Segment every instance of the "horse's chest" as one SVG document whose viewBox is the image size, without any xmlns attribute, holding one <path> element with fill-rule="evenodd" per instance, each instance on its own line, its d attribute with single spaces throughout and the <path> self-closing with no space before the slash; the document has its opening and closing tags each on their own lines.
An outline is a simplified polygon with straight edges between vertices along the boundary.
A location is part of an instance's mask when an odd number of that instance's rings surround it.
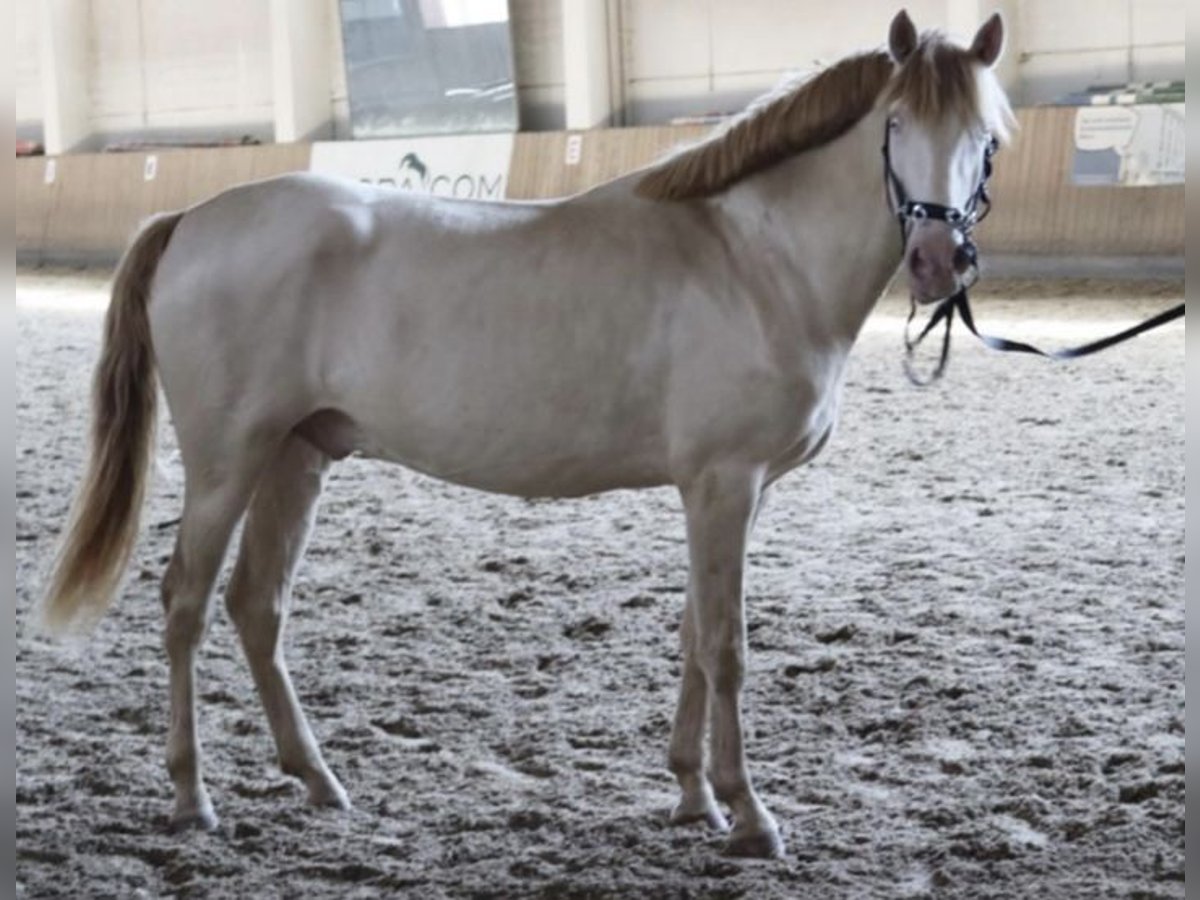
<svg viewBox="0 0 1200 900">
<path fill-rule="evenodd" d="M 789 439 L 777 451 L 768 462 L 768 478 L 773 480 L 793 469 L 810 461 L 819 454 L 827 442 L 836 424 L 838 405 L 837 391 L 826 395 L 812 408 L 796 414 L 795 427 L 790 430 Z"/>
<path fill-rule="evenodd" d="M 827 421 L 823 421 L 820 425 L 809 429 L 769 463 L 768 472 L 768 480 L 774 480 L 789 471 L 812 460 L 824 447 L 833 430 L 834 420 L 831 416 Z"/>
</svg>

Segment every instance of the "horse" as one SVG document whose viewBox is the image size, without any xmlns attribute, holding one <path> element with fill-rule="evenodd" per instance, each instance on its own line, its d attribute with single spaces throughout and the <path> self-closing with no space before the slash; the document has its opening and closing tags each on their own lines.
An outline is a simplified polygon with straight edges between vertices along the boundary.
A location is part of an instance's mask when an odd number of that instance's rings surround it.
<svg viewBox="0 0 1200 900">
<path fill-rule="evenodd" d="M 892 174 L 910 196 L 957 209 L 980 183 L 985 147 L 1008 136 L 1013 115 L 993 70 L 1005 40 L 1002 19 L 994 14 L 964 47 L 935 31 L 919 32 L 903 10 L 892 20 L 885 49 L 859 52 L 766 95 L 704 140 L 595 188 L 555 202 L 484 202 L 428 197 L 302 173 L 237 186 L 193 207 L 151 218 L 134 239 L 116 270 L 94 382 L 91 453 L 42 608 L 43 622 L 57 630 L 94 624 L 117 592 L 134 543 L 154 442 L 157 376 L 176 429 L 186 484 L 175 548 L 161 581 L 171 709 L 165 762 L 174 787 L 173 827 L 213 829 L 218 821 L 202 776 L 197 730 L 195 661 L 210 618 L 214 584 L 237 523 L 246 522 L 226 600 L 274 737 L 281 770 L 303 781 L 310 803 L 347 808 L 347 794 L 324 760 L 294 691 L 281 646 L 292 586 L 329 466 L 352 453 L 400 464 L 459 485 L 522 497 L 559 497 L 668 485 L 678 489 L 686 518 L 689 576 L 681 624 L 682 676 L 666 761 L 681 791 L 670 819 L 728 831 L 726 853 L 768 859 L 784 852 L 779 826 L 754 789 L 743 746 L 741 701 L 746 655 L 743 574 L 748 537 L 768 486 L 821 451 L 835 426 L 848 354 L 868 313 L 903 265 L 916 298 L 926 303 L 951 294 L 964 280 L 963 233 L 946 220 L 901 217 L 879 156 L 886 133 Z"/>
</svg>

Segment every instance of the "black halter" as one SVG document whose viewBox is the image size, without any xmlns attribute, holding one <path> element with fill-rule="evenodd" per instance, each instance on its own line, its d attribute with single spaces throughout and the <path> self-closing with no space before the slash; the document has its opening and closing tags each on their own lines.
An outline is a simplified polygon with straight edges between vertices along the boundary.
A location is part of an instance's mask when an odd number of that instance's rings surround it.
<svg viewBox="0 0 1200 900">
<path fill-rule="evenodd" d="M 964 209 L 911 199 L 893 168 L 891 158 L 889 125 L 883 142 L 884 175 L 889 204 L 897 219 L 903 252 L 912 222 L 927 219 L 941 220 L 961 234 L 961 248 L 969 260 L 968 275 L 957 292 L 939 302 L 929 321 L 914 339 L 909 334 L 917 309 L 916 297 L 910 298 L 910 311 L 905 327 L 905 371 L 911 381 L 918 386 L 926 386 L 942 377 L 948 361 L 952 321 L 956 311 L 970 332 L 991 349 L 1034 354 L 1053 359 L 1069 359 L 1091 354 L 1183 316 L 1186 308 L 1182 303 L 1118 333 L 1076 347 L 1047 352 L 1026 343 L 981 334 L 976 328 L 966 291 L 979 280 L 978 251 L 972 236 L 973 228 L 990 213 L 991 202 L 987 186 L 993 170 L 992 158 L 998 148 L 998 141 L 991 135 L 984 150 L 980 181 Z M 945 324 L 941 354 L 935 369 L 927 378 L 920 378 L 912 365 L 916 348 L 940 321 Z"/>
<path fill-rule="evenodd" d="M 970 258 L 973 269 L 977 258 L 977 249 L 971 237 L 974 227 L 987 216 L 991 208 L 988 182 L 993 171 L 992 158 L 998 148 L 998 141 L 990 135 L 984 150 L 980 178 L 975 190 L 962 210 L 933 202 L 912 200 L 893 168 L 890 151 L 891 126 L 886 129 L 882 150 L 889 202 L 898 222 L 902 243 L 907 241 L 909 225 L 913 222 L 928 219 L 942 221 L 960 233 L 963 239 L 962 247 Z"/>
</svg>

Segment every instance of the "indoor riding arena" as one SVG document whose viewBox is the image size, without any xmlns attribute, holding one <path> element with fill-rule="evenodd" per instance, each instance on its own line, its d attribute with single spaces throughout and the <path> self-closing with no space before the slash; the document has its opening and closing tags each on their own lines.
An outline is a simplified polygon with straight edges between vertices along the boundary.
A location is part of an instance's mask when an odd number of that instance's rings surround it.
<svg viewBox="0 0 1200 900">
<path fill-rule="evenodd" d="M 841 5 L 798 0 L 21 0 L 16 3 L 16 896 L 31 898 L 1184 898 L 1184 0 L 890 0 Z"/>
</svg>

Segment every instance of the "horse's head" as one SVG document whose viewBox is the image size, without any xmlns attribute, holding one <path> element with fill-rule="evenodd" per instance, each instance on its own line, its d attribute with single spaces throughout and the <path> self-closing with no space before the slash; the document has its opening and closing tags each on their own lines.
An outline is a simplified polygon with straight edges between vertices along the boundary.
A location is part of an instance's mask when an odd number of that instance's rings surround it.
<svg viewBox="0 0 1200 900">
<path fill-rule="evenodd" d="M 905 264 L 915 298 L 926 303 L 950 296 L 967 283 L 975 266 L 974 249 L 968 238 L 969 229 L 987 204 L 982 189 L 993 140 L 1005 140 L 1012 120 L 1008 102 L 992 70 L 1004 45 L 1003 21 L 995 13 L 979 30 L 969 48 L 953 45 L 936 33 L 919 34 L 906 12 L 900 11 L 891 24 L 888 49 L 897 69 L 885 96 L 889 112 L 885 150 L 888 195 L 903 225 Z"/>
</svg>

